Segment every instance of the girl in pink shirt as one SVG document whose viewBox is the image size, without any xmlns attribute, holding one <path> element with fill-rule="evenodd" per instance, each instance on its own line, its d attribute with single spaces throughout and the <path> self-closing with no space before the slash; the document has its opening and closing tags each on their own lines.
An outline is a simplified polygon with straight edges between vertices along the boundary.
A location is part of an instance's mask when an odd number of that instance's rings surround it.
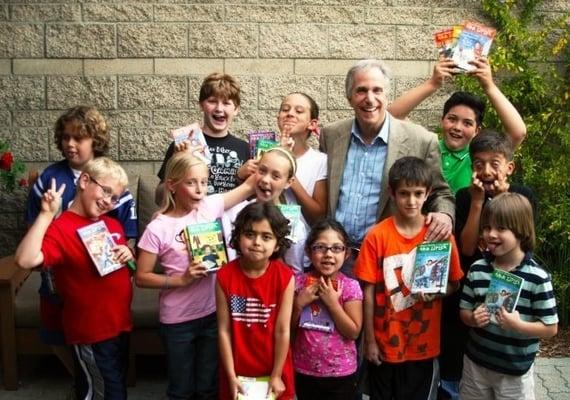
<svg viewBox="0 0 570 400">
<path fill-rule="evenodd" d="M 355 397 L 356 385 L 357 355 L 355 341 L 360 332 L 362 324 L 362 291 L 357 281 L 348 277 L 339 271 L 348 254 L 347 244 L 348 237 L 343 227 L 336 220 L 326 219 L 315 223 L 306 241 L 306 251 L 312 263 L 312 271 L 296 276 L 294 305 L 292 319 L 292 331 L 296 331 L 293 352 L 297 396 L 299 400 L 319 398 L 334 399 L 350 399 Z"/>
<path fill-rule="evenodd" d="M 193 262 L 182 232 L 187 225 L 208 222 L 221 218 L 224 211 L 253 194 L 253 178 L 229 192 L 206 197 L 208 178 L 208 167 L 202 160 L 187 152 L 181 152 L 172 157 L 167 164 L 164 189 L 163 205 L 146 228 L 138 244 L 139 250 L 136 284 L 140 287 L 160 289 L 159 302 L 160 331 L 167 357 L 168 369 L 168 379 L 167 398 L 172 399 L 203 398 L 216 398 L 218 361 L 216 312 L 214 291 L 215 285 L 215 274 L 207 271 L 202 262 Z M 154 272 L 157 261 L 161 264 L 163 273 Z"/>
</svg>

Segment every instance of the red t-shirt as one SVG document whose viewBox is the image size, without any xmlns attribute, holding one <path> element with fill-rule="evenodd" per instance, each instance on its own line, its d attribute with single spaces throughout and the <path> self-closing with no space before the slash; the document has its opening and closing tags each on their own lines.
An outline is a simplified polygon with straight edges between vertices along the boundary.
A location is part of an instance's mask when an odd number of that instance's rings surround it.
<svg viewBox="0 0 570 400">
<path fill-rule="evenodd" d="M 421 231 L 412 238 L 405 238 L 397 230 L 392 216 L 371 228 L 364 240 L 354 268 L 355 276 L 363 281 L 376 285 L 375 294 L 374 326 L 376 340 L 379 346 L 381 357 L 384 361 L 397 363 L 406 361 L 430 359 L 439 355 L 440 347 L 441 298 L 428 302 L 417 301 L 410 293 L 411 282 L 416 246 L 424 241 L 427 227 L 423 227 Z M 448 281 L 459 281 L 463 276 L 456 244 L 452 235 L 449 239 L 452 245 L 450 268 Z"/>
<path fill-rule="evenodd" d="M 52 222 L 47 231 L 42 244 L 42 250 L 44 257 L 44 265 L 52 265 L 57 289 L 63 303 L 62 314 L 63 326 L 66 342 L 70 344 L 87 344 L 94 343 L 114 337 L 123 332 L 130 331 L 132 327 L 130 307 L 132 296 L 132 285 L 128 269 L 124 267 L 105 276 L 100 276 L 78 234 L 76 229 L 97 222 L 66 210 L 61 216 Z M 117 244 L 126 244 L 123 229 L 119 222 L 107 216 L 101 216 Z"/>
<path fill-rule="evenodd" d="M 293 276 L 292 269 L 280 261 L 272 260 L 264 274 L 257 278 L 250 278 L 243 273 L 239 266 L 238 258 L 220 269 L 217 274 L 217 280 L 226 297 L 230 313 L 232 338 L 232 348 L 235 373 L 240 376 L 253 377 L 268 376 L 272 373 L 275 348 L 275 325 L 284 292 Z M 285 399 L 292 399 L 294 395 L 294 381 L 292 357 L 290 349 L 283 368 L 282 380 L 287 388 L 280 398 Z M 230 399 L 226 374 L 222 372 L 220 382 L 220 399 Z"/>
</svg>

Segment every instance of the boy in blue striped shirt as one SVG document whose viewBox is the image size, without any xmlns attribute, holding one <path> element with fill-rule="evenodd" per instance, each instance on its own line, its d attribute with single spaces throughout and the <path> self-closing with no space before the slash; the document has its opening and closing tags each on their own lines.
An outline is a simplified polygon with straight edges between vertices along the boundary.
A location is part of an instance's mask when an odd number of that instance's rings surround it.
<svg viewBox="0 0 570 400">
<path fill-rule="evenodd" d="M 532 208 L 526 197 L 516 193 L 503 193 L 493 198 L 485 207 L 481 219 L 481 230 L 487 249 L 485 258 L 474 263 L 470 268 L 465 281 L 460 304 L 460 318 L 470 328 L 459 395 L 462 400 L 505 399 L 534 399 L 534 389 L 533 366 L 540 339 L 554 336 L 557 332 L 558 318 L 550 275 L 530 257 L 535 244 L 535 238 Z M 490 314 L 484 302 L 494 268 L 507 271 L 524 279 L 523 287 L 516 308 L 510 314 L 503 306 L 495 314 L 498 324 L 490 324 Z"/>
</svg>

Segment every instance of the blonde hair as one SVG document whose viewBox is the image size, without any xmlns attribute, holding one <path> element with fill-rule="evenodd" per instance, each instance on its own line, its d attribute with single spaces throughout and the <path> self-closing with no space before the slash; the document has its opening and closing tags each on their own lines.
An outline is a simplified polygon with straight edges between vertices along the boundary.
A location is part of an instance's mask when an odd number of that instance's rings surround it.
<svg viewBox="0 0 570 400">
<path fill-rule="evenodd" d="M 163 214 L 172 211 L 176 205 L 174 196 L 168 186 L 176 185 L 183 181 L 188 171 L 193 167 L 199 165 L 204 165 L 207 169 L 207 167 L 203 160 L 188 152 L 185 151 L 174 154 L 172 158 L 167 162 L 165 170 L 165 177 L 164 179 L 165 183 L 163 188 L 164 194 L 161 207 L 157 213 L 162 213 Z"/>
<path fill-rule="evenodd" d="M 95 179 L 108 178 L 116 180 L 118 184 L 122 186 L 125 190 L 128 186 L 128 177 L 124 169 L 116 162 L 106 157 L 97 157 L 86 164 L 82 170 L 82 174 L 86 174 Z"/>
<path fill-rule="evenodd" d="M 489 201 L 483 211 L 481 218 L 481 230 L 489 226 L 500 227 L 504 227 L 512 231 L 515 237 L 520 240 L 520 246 L 523 251 L 532 251 L 535 246 L 535 234 L 533 212 L 532 207 L 528 199 L 521 194 L 505 192 L 498 195 Z"/>
<path fill-rule="evenodd" d="M 270 149 L 263 154 L 264 155 L 268 153 L 274 152 L 279 154 L 290 162 L 290 167 L 288 177 L 289 179 L 294 177 L 296 174 L 297 168 L 297 164 L 295 156 L 288 150 L 282 147 L 275 147 Z"/>
</svg>

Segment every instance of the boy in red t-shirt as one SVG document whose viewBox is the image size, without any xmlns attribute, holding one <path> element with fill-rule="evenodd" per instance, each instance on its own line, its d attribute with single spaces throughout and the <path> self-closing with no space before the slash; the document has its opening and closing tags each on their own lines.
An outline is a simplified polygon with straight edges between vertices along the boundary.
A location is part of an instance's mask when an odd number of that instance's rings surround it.
<svg viewBox="0 0 570 400">
<path fill-rule="evenodd" d="M 395 212 L 393 216 L 375 225 L 366 235 L 356 262 L 354 271 L 357 278 L 364 282 L 364 356 L 369 362 L 370 398 L 417 399 L 434 399 L 437 393 L 438 377 L 437 357 L 440 351 L 441 295 L 425 294 L 412 295 L 410 291 L 413 267 L 417 245 L 423 243 L 427 229 L 422 207 L 429 195 L 432 184 L 431 170 L 422 159 L 414 157 L 404 157 L 395 162 L 389 172 L 389 189 Z M 446 295 L 459 288 L 459 282 L 463 275 L 454 238 L 449 236 L 452 247 Z"/>
<path fill-rule="evenodd" d="M 112 249 L 114 261 L 125 264 L 134 258 L 127 245 L 124 232 L 120 223 L 104 214 L 112 210 L 119 201 L 128 184 L 127 174 L 118 164 L 105 157 L 99 157 L 87 163 L 77 181 L 77 191 L 73 202 L 66 211 L 54 220 L 60 209 L 62 195 L 65 189 L 65 183 L 58 188 L 54 178 L 51 186 L 43 195 L 39 214 L 16 250 L 16 262 L 22 268 L 29 269 L 41 265 L 52 266 L 56 285 L 63 304 L 62 311 L 62 320 L 66 343 L 72 345 L 76 367 L 76 398 L 85 399 L 89 393 L 100 393 L 104 399 L 126 399 L 125 373 L 128 350 L 128 333 L 132 327 L 130 308 L 132 293 L 130 275 L 127 268 L 122 267 L 101 277 L 79 235 L 77 230 L 102 220 L 111 234 L 116 245 Z"/>
</svg>

